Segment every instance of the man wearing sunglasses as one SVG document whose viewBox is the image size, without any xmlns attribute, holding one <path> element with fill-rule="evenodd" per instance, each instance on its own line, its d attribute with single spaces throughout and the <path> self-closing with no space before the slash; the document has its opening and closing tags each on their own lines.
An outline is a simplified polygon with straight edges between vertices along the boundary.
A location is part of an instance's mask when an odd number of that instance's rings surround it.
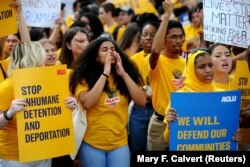
<svg viewBox="0 0 250 167">
<path fill-rule="evenodd" d="M 184 69 L 185 64 L 185 60 L 180 56 L 182 46 L 184 42 L 185 37 L 183 28 L 181 23 L 176 21 L 170 20 L 169 19 L 172 13 L 172 5 L 169 0 L 165 0 L 162 4 L 165 12 L 162 17 L 162 21 L 160 26 L 153 41 L 152 52 L 149 58 L 149 75 L 152 88 L 152 101 L 153 107 L 155 111 L 151 118 L 148 129 L 148 150 L 153 151 L 161 151 L 168 150 L 168 144 L 164 141 L 163 134 L 166 127 L 165 123 L 163 122 L 165 114 L 166 109 L 170 100 L 170 93 L 176 91 L 176 87 L 174 85 L 172 81 L 180 78 Z"/>
</svg>

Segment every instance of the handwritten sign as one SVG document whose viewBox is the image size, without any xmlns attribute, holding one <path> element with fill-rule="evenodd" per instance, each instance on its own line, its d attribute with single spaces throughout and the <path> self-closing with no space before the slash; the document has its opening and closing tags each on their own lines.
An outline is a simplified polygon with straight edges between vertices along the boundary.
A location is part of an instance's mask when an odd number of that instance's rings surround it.
<svg viewBox="0 0 250 167">
<path fill-rule="evenodd" d="M 22 0 L 22 4 L 23 12 L 24 17 L 27 24 L 28 25 L 34 27 L 52 27 L 55 25 L 56 21 L 60 16 L 61 0 Z"/>
<path fill-rule="evenodd" d="M 225 92 L 201 93 L 171 93 L 171 106 L 176 109 L 176 111 L 179 116 L 178 120 L 171 122 L 170 127 L 170 150 L 185 151 L 216 151 L 237 150 L 237 142 L 233 141 L 232 138 L 238 127 L 240 107 L 240 91 L 229 91 Z"/>
<path fill-rule="evenodd" d="M 72 112 L 65 105 L 65 99 L 69 96 L 68 83 L 68 77 L 66 73 L 66 65 L 56 65 L 58 66 L 29 68 L 14 70 L 13 73 L 13 78 L 15 98 L 25 98 L 27 104 L 26 111 L 18 112 L 17 117 L 18 142 L 19 152 L 19 160 L 22 162 L 35 161 L 59 156 L 67 154 L 73 153 L 75 148 L 74 141 L 74 137 L 72 117 Z"/>
<path fill-rule="evenodd" d="M 17 18 L 16 11 L 15 9 L 10 7 L 9 4 L 10 2 L 11 4 L 12 0 L 3 0 L 5 1 L 0 1 L 0 25 L 1 29 L 0 33 L 0 37 L 9 35 L 10 34 L 15 34 L 17 31 Z"/>
<path fill-rule="evenodd" d="M 250 105 L 250 75 L 247 62 L 243 61 L 237 61 L 236 64 L 236 69 L 235 78 L 236 82 L 234 83 L 238 84 L 236 86 L 241 92 L 241 112 L 243 112 L 245 111 L 247 106 Z M 244 128 L 244 127 L 239 131 L 242 133 L 241 138 L 242 136 L 242 141 L 241 139 L 240 143 L 245 144 L 250 144 L 250 128 Z"/>
<path fill-rule="evenodd" d="M 136 14 L 140 14 L 146 12 L 153 13 L 157 15 L 158 15 L 158 13 L 153 4 L 150 2 L 146 0 L 109 0 L 107 1 L 113 3 L 118 9 L 118 7 L 127 6 L 133 9 L 135 13 Z"/>
<path fill-rule="evenodd" d="M 237 46 L 247 48 L 250 44 L 250 30 L 249 15 L 250 1 L 248 0 L 220 0 L 221 1 L 215 0 L 203 0 L 204 18 L 204 40 L 208 41 L 220 43 Z"/>
</svg>

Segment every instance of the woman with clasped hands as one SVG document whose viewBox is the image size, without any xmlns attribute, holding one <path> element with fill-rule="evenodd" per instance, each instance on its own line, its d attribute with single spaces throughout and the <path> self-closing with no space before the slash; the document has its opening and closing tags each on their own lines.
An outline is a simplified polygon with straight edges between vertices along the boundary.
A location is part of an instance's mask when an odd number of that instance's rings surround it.
<svg viewBox="0 0 250 167">
<path fill-rule="evenodd" d="M 76 67 L 72 76 L 70 84 L 72 93 L 78 98 L 82 106 L 87 112 L 88 126 L 80 148 L 78 153 L 81 166 L 88 167 L 99 167 L 103 166 L 110 167 L 130 167 L 130 152 L 128 146 L 128 137 L 126 128 L 128 121 L 128 104 L 131 99 L 139 106 L 145 106 L 146 102 L 146 96 L 142 88 L 143 82 L 136 65 L 125 55 L 113 40 L 107 37 L 100 37 L 88 45 L 85 51 L 78 60 Z"/>
</svg>

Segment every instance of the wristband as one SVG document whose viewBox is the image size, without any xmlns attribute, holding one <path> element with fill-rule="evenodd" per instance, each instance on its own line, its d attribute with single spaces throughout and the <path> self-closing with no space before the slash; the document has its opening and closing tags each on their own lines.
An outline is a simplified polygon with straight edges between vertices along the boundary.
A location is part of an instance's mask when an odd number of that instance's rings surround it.
<svg viewBox="0 0 250 167">
<path fill-rule="evenodd" d="M 13 117 L 9 118 L 7 115 L 7 111 L 6 110 L 3 114 L 4 118 L 9 121 L 10 121 L 14 118 Z"/>
<path fill-rule="evenodd" d="M 109 76 L 107 74 L 103 73 L 101 74 L 104 75 L 107 79 Z"/>
</svg>

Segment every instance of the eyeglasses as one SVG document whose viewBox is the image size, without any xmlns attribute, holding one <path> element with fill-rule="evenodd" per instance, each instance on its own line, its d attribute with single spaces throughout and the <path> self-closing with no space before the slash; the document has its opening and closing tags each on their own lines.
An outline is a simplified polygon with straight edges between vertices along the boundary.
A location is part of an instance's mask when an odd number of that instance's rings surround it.
<svg viewBox="0 0 250 167">
<path fill-rule="evenodd" d="M 186 39 L 184 38 L 186 37 L 182 34 L 183 35 L 171 35 L 166 37 L 174 41 L 177 41 L 177 39 L 182 40 Z"/>
</svg>

